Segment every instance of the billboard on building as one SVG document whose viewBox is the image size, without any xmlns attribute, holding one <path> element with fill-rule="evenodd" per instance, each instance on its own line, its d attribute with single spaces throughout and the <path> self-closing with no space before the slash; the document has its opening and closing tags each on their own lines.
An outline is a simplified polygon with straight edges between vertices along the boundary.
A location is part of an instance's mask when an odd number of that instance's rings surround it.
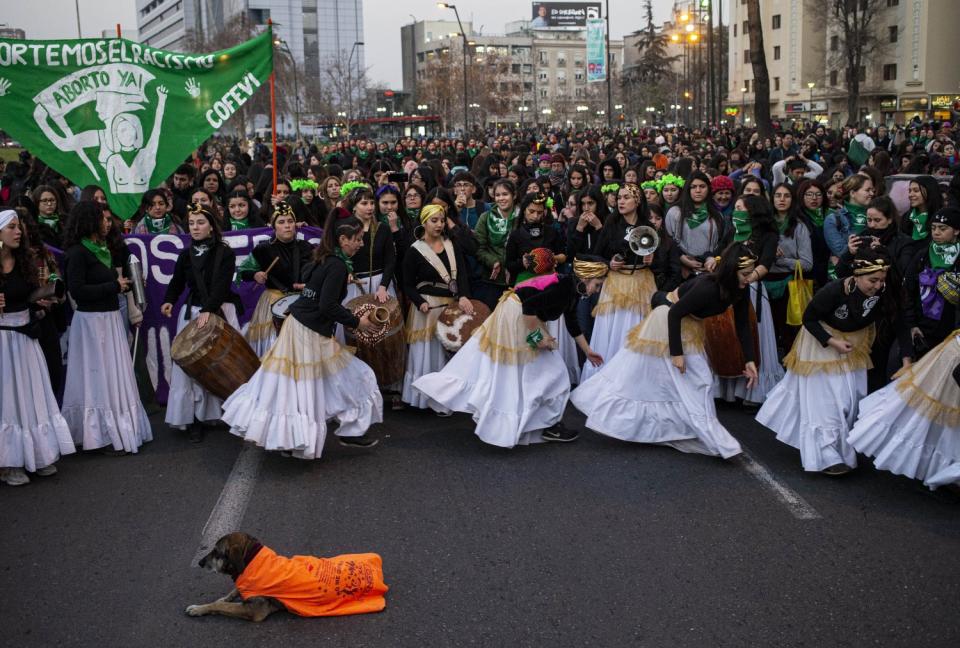
<svg viewBox="0 0 960 648">
<path fill-rule="evenodd" d="M 600 2 L 585 3 L 581 2 L 532 2 L 532 15 L 530 27 L 534 29 L 585 29 L 588 19 L 599 19 L 601 15 Z"/>
<path fill-rule="evenodd" d="M 587 20 L 586 57 L 587 61 L 587 82 L 598 82 L 605 81 L 607 77 L 607 56 L 605 44 L 606 22 L 600 18 Z"/>
</svg>

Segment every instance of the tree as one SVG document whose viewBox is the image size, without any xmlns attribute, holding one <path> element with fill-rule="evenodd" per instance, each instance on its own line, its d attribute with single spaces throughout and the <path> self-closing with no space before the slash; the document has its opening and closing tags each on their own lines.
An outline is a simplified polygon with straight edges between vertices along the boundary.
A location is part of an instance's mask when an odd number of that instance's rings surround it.
<svg viewBox="0 0 960 648">
<path fill-rule="evenodd" d="M 502 118 L 514 113 L 519 103 L 522 90 L 522 76 L 511 72 L 512 59 L 489 45 L 482 54 L 468 59 L 467 82 L 469 103 L 478 104 L 480 108 L 470 108 L 469 115 L 471 122 L 485 123 L 489 119 Z M 437 56 L 431 56 L 417 81 L 417 99 L 429 105 L 431 112 L 440 115 L 443 121 L 442 129 L 447 130 L 451 124 L 462 123 L 463 115 L 463 65 L 461 52 L 446 48 Z"/>
<path fill-rule="evenodd" d="M 680 56 L 670 56 L 668 51 L 669 35 L 657 28 L 654 22 L 652 0 L 644 0 L 644 11 L 646 18 L 646 24 L 642 31 L 638 32 L 639 37 L 636 44 L 639 54 L 637 64 L 624 71 L 622 76 L 624 83 L 622 90 L 628 110 L 639 116 L 647 106 L 659 107 L 662 111 L 667 104 L 673 103 L 673 96 L 676 92 L 676 80 L 673 68 Z"/>
<path fill-rule="evenodd" d="M 828 37 L 837 37 L 837 46 L 835 51 L 831 43 L 831 52 L 827 62 L 829 67 L 841 69 L 847 86 L 847 97 L 848 125 L 856 125 L 859 120 L 859 103 L 861 87 L 861 72 L 871 60 L 883 50 L 885 44 L 879 37 L 873 26 L 883 9 L 883 0 L 829 0 L 828 13 L 835 19 L 828 22 Z"/>
<path fill-rule="evenodd" d="M 769 137 L 773 135 L 773 129 L 770 114 L 770 85 L 763 40 L 762 22 L 760 13 L 759 0 L 747 0 L 747 18 L 750 47 L 749 52 L 754 77 L 755 113 L 755 119 L 760 137 Z"/>
</svg>

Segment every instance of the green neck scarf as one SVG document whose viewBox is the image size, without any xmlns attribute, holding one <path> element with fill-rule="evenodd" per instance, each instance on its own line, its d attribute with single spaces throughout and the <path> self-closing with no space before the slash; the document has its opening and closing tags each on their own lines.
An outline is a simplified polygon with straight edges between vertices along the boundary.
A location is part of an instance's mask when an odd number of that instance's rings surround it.
<svg viewBox="0 0 960 648">
<path fill-rule="evenodd" d="M 924 212 L 920 213 L 915 209 L 912 209 L 908 217 L 913 226 L 911 231 L 912 239 L 916 241 L 927 239 L 928 235 L 926 224 L 928 220 L 928 213 Z"/>
<path fill-rule="evenodd" d="M 774 219 L 778 230 L 781 235 L 785 234 L 786 231 L 789 225 L 790 220 L 789 215 L 786 216 L 781 219 L 779 214 L 775 214 Z"/>
<path fill-rule="evenodd" d="M 851 229 L 854 234 L 860 234 L 866 227 L 866 208 L 849 202 L 845 203 L 845 207 L 849 214 L 851 219 Z"/>
<path fill-rule="evenodd" d="M 956 242 L 948 244 L 939 244 L 931 242 L 928 249 L 929 260 L 933 269 L 946 269 L 950 268 L 955 264 L 960 253 L 960 243 Z"/>
<path fill-rule="evenodd" d="M 825 211 L 822 207 L 817 209 L 804 208 L 804 212 L 814 226 L 822 229 L 825 218 Z"/>
<path fill-rule="evenodd" d="M 112 256 L 106 242 L 101 241 L 97 242 L 89 238 L 83 238 L 80 243 L 88 250 L 108 269 L 112 269 Z"/>
<path fill-rule="evenodd" d="M 732 213 L 732 223 L 735 229 L 734 242 L 743 242 L 749 240 L 752 233 L 752 225 L 750 221 L 749 212 L 735 209 Z"/>
<path fill-rule="evenodd" d="M 353 274 L 353 266 L 352 259 L 343 252 L 342 248 L 337 246 L 334 251 L 335 256 L 342 260 L 346 265 L 349 273 Z"/>
<path fill-rule="evenodd" d="M 147 215 L 144 219 L 144 221 L 147 231 L 152 234 L 163 233 L 167 233 L 172 225 L 172 217 L 166 213 L 162 219 L 155 219 Z"/>
<path fill-rule="evenodd" d="M 241 220 L 237 220 L 230 217 L 231 229 L 235 230 L 246 229 L 249 227 L 248 220 L 247 218 Z"/>
<path fill-rule="evenodd" d="M 48 226 L 55 231 L 59 231 L 60 225 L 60 218 L 58 214 L 54 214 L 49 216 L 38 215 L 39 222 Z"/>
<path fill-rule="evenodd" d="M 494 246 L 498 247 L 503 244 L 514 220 L 517 214 L 516 206 L 507 217 L 502 217 L 498 207 L 494 206 L 489 212 L 487 223 L 488 235 L 489 242 Z"/>
<path fill-rule="evenodd" d="M 698 207 L 696 207 L 693 213 L 688 217 L 686 222 L 691 229 L 695 229 L 704 223 L 708 219 L 709 213 L 706 204 L 703 204 Z"/>
<path fill-rule="evenodd" d="M 419 223 L 420 209 L 406 208 L 405 209 L 406 214 L 413 223 Z"/>
</svg>

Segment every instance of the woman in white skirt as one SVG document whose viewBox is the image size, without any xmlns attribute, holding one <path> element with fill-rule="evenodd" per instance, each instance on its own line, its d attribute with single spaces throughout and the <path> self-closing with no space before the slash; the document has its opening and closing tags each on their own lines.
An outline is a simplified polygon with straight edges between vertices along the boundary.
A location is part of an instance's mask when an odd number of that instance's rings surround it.
<svg viewBox="0 0 960 648">
<path fill-rule="evenodd" d="M 404 403 L 420 408 L 430 408 L 442 416 L 449 415 L 452 411 L 413 387 L 413 383 L 423 375 L 440 371 L 447 362 L 447 354 L 436 335 L 436 325 L 443 308 L 456 301 L 463 312 L 473 314 L 473 306 L 469 299 L 470 294 L 466 263 L 461 250 L 446 234 L 446 214 L 443 206 L 432 203 L 425 206 L 420 213 L 422 237 L 411 246 L 404 257 L 403 270 L 404 293 L 411 303 L 404 330 L 408 351 L 401 396 Z"/>
<path fill-rule="evenodd" d="M 623 184 L 618 191 L 616 213 L 610 215 L 605 221 L 595 248 L 595 253 L 609 261 L 610 272 L 605 281 L 597 304 L 592 313 L 595 319 L 591 337 L 591 346 L 600 356 L 610 359 L 624 346 L 628 332 L 634 327 L 650 312 L 652 295 L 657 291 L 654 271 L 651 267 L 656 259 L 654 253 L 639 258 L 632 252 L 625 238 L 636 227 L 647 224 L 645 197 L 636 184 Z M 582 368 L 580 379 L 581 384 L 597 372 L 597 368 L 588 361 Z"/>
<path fill-rule="evenodd" d="M 374 328 L 366 314 L 359 319 L 342 305 L 354 256 L 363 244 L 361 223 L 351 216 L 337 221 L 325 228 L 321 244 L 315 252 L 313 265 L 300 298 L 291 306 L 278 338 L 251 379 L 225 401 L 223 419 L 230 427 L 231 433 L 268 450 L 277 450 L 302 459 L 315 459 L 321 456 L 326 437 L 328 420 L 336 419 L 340 422 L 336 433 L 343 446 L 371 447 L 378 442 L 366 434 L 371 424 L 382 422 L 382 400 L 373 371 L 333 337 L 337 323 L 366 332 Z"/>
<path fill-rule="evenodd" d="M 296 215 L 288 203 L 280 202 L 273 209 L 269 224 L 274 229 L 274 239 L 259 243 L 242 263 L 238 269 L 239 278 L 245 281 L 253 281 L 264 287 L 246 331 L 245 338 L 259 357 L 263 357 L 277 338 L 271 306 L 285 295 L 301 291 L 304 286 L 301 275 L 311 258 L 313 247 L 307 242 L 297 238 Z"/>
<path fill-rule="evenodd" d="M 189 292 L 179 314 L 177 328 L 178 335 L 192 318 L 196 318 L 198 327 L 203 328 L 209 320 L 211 313 L 221 314 L 227 323 L 239 331 L 237 311 L 240 306 L 239 296 L 231 290 L 235 266 L 235 254 L 222 238 L 219 221 L 207 208 L 195 203 L 188 208 L 188 229 L 191 239 L 190 245 L 179 254 L 160 312 L 166 317 L 172 317 L 175 304 L 185 290 Z M 193 444 L 203 441 L 204 428 L 221 418 L 222 401 L 187 375 L 177 364 L 172 366 L 165 421 L 170 427 L 189 431 L 188 438 Z"/>
<path fill-rule="evenodd" d="M 816 293 L 804 312 L 802 329 L 785 359 L 786 375 L 770 394 L 755 419 L 775 432 L 778 440 L 799 450 L 804 470 L 839 476 L 856 467 L 856 453 L 847 436 L 858 416 L 858 403 L 867 394 L 867 371 L 872 367 L 870 352 L 874 337 L 874 322 L 883 315 L 884 309 L 897 306 L 886 301 L 896 299 L 892 292 L 882 293 L 890 263 L 883 248 L 861 249 L 853 262 L 854 276 L 833 281 Z"/>
<path fill-rule="evenodd" d="M 849 442 L 857 451 L 873 457 L 876 468 L 920 480 L 931 489 L 946 486 L 960 487 L 960 382 L 960 330 L 956 330 L 945 340 L 915 363 L 900 370 L 892 383 L 860 401 L 858 419 L 848 437 Z"/>
<path fill-rule="evenodd" d="M 12 486 L 29 484 L 28 471 L 46 477 L 57 472 L 55 462 L 63 455 L 75 452 L 73 440 L 55 398 L 41 348 L 31 329 L 36 324 L 35 319 L 44 315 L 44 310 L 30 311 L 37 306 L 29 303 L 30 293 L 40 285 L 37 267 L 26 234 L 15 211 L 3 209 L 0 213 L 0 376 L 4 376 L 0 384 L 0 481 Z"/>
<path fill-rule="evenodd" d="M 570 442 L 578 437 L 577 432 L 566 430 L 560 421 L 571 393 L 565 365 L 557 350 L 557 341 L 548 331 L 546 323 L 563 317 L 567 329 L 591 363 L 600 365 L 603 359 L 591 349 L 577 324 L 576 309 L 579 296 L 597 293 L 608 270 L 605 261 L 574 261 L 575 276 L 556 274 L 553 252 L 545 248 L 536 248 L 530 252 L 526 266 L 535 276 L 519 283 L 505 294 L 492 314 L 440 372 L 423 375 L 413 386 L 431 399 L 452 410 L 471 414 L 476 424 L 475 433 L 485 443 L 506 448 L 544 441 Z"/>
<path fill-rule="evenodd" d="M 69 332 L 66 383 L 62 410 L 75 442 L 86 450 L 105 448 L 108 454 L 136 453 L 143 443 L 152 440 L 151 426 L 139 395 L 127 337 L 127 326 L 119 311 L 118 293 L 130 291 L 130 279 L 118 275 L 115 268 L 123 264 L 114 259 L 105 240 L 111 226 L 111 217 L 97 202 L 81 201 L 71 211 L 65 236 L 65 277 L 68 291 L 76 306 Z"/>
<path fill-rule="evenodd" d="M 587 416 L 586 426 L 601 434 L 626 441 L 666 445 L 681 451 L 729 458 L 741 453 L 741 447 L 717 419 L 712 393 L 714 377 L 705 352 L 705 334 L 702 318 L 718 315 L 733 305 L 737 337 L 746 362 L 744 371 L 750 386 L 758 378 L 753 356 L 753 340 L 749 323 L 748 278 L 753 271 L 757 259 L 745 245 L 736 242 L 725 250 L 715 271 L 687 282 L 671 293 L 657 293 L 654 298 L 655 309 L 645 321 L 630 331 L 624 348 L 604 365 L 600 371 L 573 391 L 570 402 Z"/>
<path fill-rule="evenodd" d="M 756 411 L 784 375 L 784 371 L 777 348 L 777 338 L 766 286 L 763 281 L 777 261 L 778 241 L 780 236 L 775 226 L 774 214 L 769 202 L 760 196 L 742 195 L 736 200 L 732 214 L 732 229 L 729 233 L 732 242 L 741 242 L 748 246 L 759 259 L 750 278 L 750 301 L 757 319 L 759 357 L 758 380 L 748 390 L 746 377 L 718 377 L 714 391 L 714 396 L 731 403 L 740 398 L 746 407 Z"/>
</svg>

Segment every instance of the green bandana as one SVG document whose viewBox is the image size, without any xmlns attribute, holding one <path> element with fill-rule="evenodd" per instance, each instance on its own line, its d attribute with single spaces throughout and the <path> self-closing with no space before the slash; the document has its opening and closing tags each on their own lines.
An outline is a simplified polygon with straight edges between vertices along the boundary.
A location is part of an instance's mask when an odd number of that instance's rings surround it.
<svg viewBox="0 0 960 648">
<path fill-rule="evenodd" d="M 822 228 L 825 218 L 825 210 L 822 208 L 816 209 L 804 208 L 804 212 L 811 222 L 815 227 Z"/>
<path fill-rule="evenodd" d="M 56 232 L 59 231 L 60 225 L 60 219 L 59 215 L 56 214 L 49 216 L 38 215 L 39 222 L 48 226 Z"/>
<path fill-rule="evenodd" d="M 419 223 L 420 209 L 405 208 L 406 215 L 410 218 L 412 223 Z"/>
<path fill-rule="evenodd" d="M 517 208 L 513 209 L 509 216 L 505 218 L 500 216 L 499 208 L 495 207 L 488 212 L 487 226 L 489 242 L 496 247 L 502 246 L 507 236 L 508 231 L 517 215 Z"/>
<path fill-rule="evenodd" d="M 734 242 L 741 242 L 749 240 L 752 233 L 752 226 L 748 211 L 734 210 L 732 213 L 732 223 L 735 229 Z"/>
<path fill-rule="evenodd" d="M 352 259 L 343 252 L 342 248 L 337 246 L 334 251 L 335 256 L 339 258 L 347 265 L 348 273 L 353 274 L 353 266 Z"/>
<path fill-rule="evenodd" d="M 778 230 L 781 235 L 785 234 L 786 231 L 789 225 L 790 220 L 789 216 L 786 216 L 781 220 L 777 214 L 774 218 Z"/>
<path fill-rule="evenodd" d="M 230 219 L 231 229 L 234 230 L 246 229 L 249 227 L 248 223 L 248 219 L 236 220 L 231 217 Z"/>
<path fill-rule="evenodd" d="M 911 233 L 913 240 L 917 241 L 926 239 L 928 236 L 928 232 L 926 226 L 928 219 L 928 212 L 918 213 L 916 209 L 912 209 L 908 217 L 913 225 Z"/>
<path fill-rule="evenodd" d="M 866 227 L 866 208 L 852 203 L 845 203 L 845 207 L 850 215 L 851 219 L 851 231 L 855 234 L 860 234 Z"/>
<path fill-rule="evenodd" d="M 172 217 L 166 213 L 162 219 L 154 219 L 148 215 L 144 219 L 145 226 L 148 232 L 152 234 L 163 233 L 168 233 L 172 223 Z"/>
<path fill-rule="evenodd" d="M 940 244 L 931 242 L 928 249 L 929 258 L 932 269 L 947 269 L 952 267 L 955 263 L 960 252 L 960 243 Z"/>
<path fill-rule="evenodd" d="M 83 238 L 80 243 L 88 250 L 95 255 L 98 260 L 108 269 L 112 269 L 112 256 L 106 242 L 96 242 L 88 238 Z"/>
<path fill-rule="evenodd" d="M 704 204 L 695 209 L 694 213 L 689 216 L 686 222 L 691 229 L 695 229 L 701 225 L 707 220 L 709 213 L 706 205 Z"/>
</svg>

